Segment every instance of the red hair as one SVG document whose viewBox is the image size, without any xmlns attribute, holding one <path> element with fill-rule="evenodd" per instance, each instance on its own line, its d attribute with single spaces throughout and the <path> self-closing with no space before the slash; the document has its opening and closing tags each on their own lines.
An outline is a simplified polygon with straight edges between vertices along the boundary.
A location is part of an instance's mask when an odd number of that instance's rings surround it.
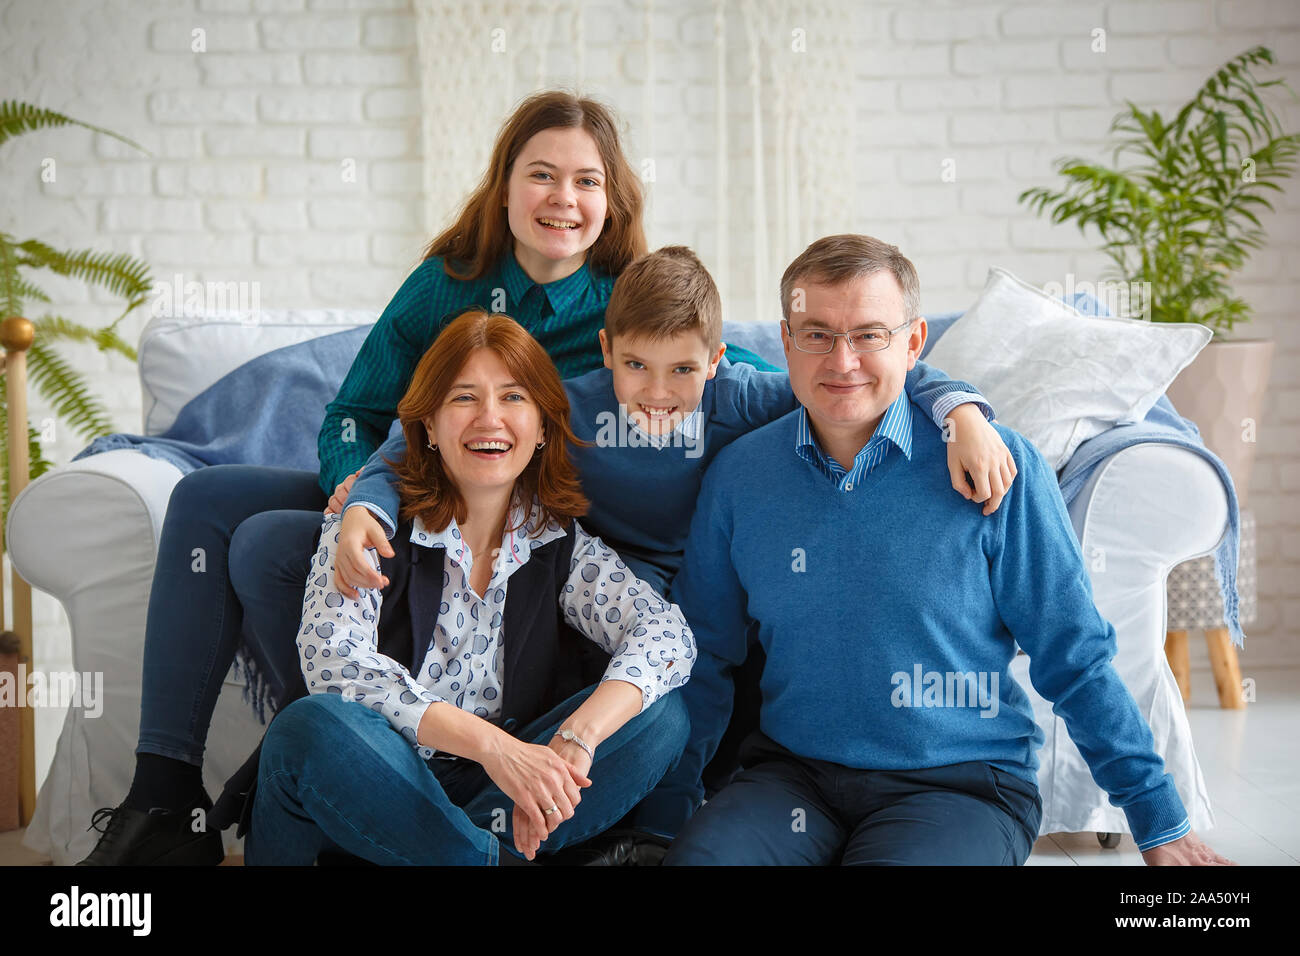
<svg viewBox="0 0 1300 956">
<path fill-rule="evenodd" d="M 410 384 L 397 409 L 407 443 L 406 457 L 390 463 L 398 477 L 402 520 L 419 517 L 427 529 L 443 531 L 453 518 L 463 523 L 468 513 L 463 496 L 443 467 L 440 454 L 428 448 L 424 421 L 434 416 L 473 352 L 487 348 L 497 355 L 538 406 L 547 440 L 516 480 L 515 493 L 527 516 L 534 496 L 540 501 L 543 519 L 533 533 L 539 534 L 550 519 L 567 528 L 570 520 L 587 512 L 588 504 L 567 450 L 568 442 L 579 443 L 569 424 L 570 405 L 558 371 L 541 345 L 511 317 L 474 308 L 465 311 L 446 326 L 418 363 Z"/>
</svg>

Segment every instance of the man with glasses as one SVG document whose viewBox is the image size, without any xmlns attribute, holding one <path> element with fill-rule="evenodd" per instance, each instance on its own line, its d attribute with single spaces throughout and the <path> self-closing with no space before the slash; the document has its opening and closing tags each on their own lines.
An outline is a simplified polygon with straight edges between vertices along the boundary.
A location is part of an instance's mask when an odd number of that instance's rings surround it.
<svg viewBox="0 0 1300 956">
<path fill-rule="evenodd" d="M 950 493 L 943 433 L 911 405 L 902 385 L 927 340 L 915 269 L 897 248 L 870 237 L 843 234 L 816 241 L 790 265 L 782 279 L 783 338 L 797 410 L 724 448 L 707 472 L 673 594 L 694 628 L 699 655 L 683 693 L 691 718 L 692 740 L 669 781 L 703 799 L 700 778 L 732 714 L 732 674 L 750 654 L 749 635 L 765 651 L 760 726 L 741 747 L 741 771 L 685 823 L 664 862 L 668 864 L 1022 864 L 1031 851 L 1041 819 L 1036 753 L 1043 740 L 1026 695 L 1007 670 L 1018 644 L 1029 654 L 1034 687 L 1055 705 L 1101 786 L 1122 809 L 1147 863 L 1227 863 L 1197 839 L 1141 713 L 1113 668 L 1115 631 L 1099 614 L 1053 473 L 1028 440 L 999 425 L 1019 469 L 999 511 L 987 518 Z"/>
</svg>

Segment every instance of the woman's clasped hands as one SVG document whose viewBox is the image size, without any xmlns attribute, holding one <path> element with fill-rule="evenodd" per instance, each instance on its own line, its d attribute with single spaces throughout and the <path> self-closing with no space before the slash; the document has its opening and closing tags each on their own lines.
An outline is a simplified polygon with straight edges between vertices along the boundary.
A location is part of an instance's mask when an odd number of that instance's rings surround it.
<svg viewBox="0 0 1300 956">
<path fill-rule="evenodd" d="M 571 818 L 581 800 L 580 790 L 592 784 L 586 773 L 590 766 L 590 759 L 580 747 L 554 738 L 551 746 L 525 743 L 503 733 L 492 751 L 481 761 L 485 771 L 502 792 L 514 802 L 512 825 L 515 848 L 529 860 L 533 859 L 541 844 L 562 822 Z"/>
</svg>

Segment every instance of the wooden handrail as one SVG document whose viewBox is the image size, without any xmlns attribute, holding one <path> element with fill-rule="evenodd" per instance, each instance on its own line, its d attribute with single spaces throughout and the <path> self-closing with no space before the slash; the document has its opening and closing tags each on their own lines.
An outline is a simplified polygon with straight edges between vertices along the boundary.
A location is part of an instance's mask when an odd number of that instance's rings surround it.
<svg viewBox="0 0 1300 956">
<path fill-rule="evenodd" d="M 6 351 L 3 369 L 6 391 L 8 426 L 9 505 L 28 484 L 30 473 L 27 422 L 27 380 L 26 353 L 34 341 L 35 328 L 29 320 L 19 317 L 9 317 L 0 322 L 0 343 Z M 21 826 L 26 827 L 32 819 L 36 797 L 35 774 L 34 715 L 30 706 L 20 706 L 19 802 Z M 31 586 L 13 569 L 11 576 L 13 603 L 13 630 L 19 639 L 19 661 L 30 673 L 34 664 Z M 0 624 L 4 619 L 3 587 L 0 586 Z M 0 529 L 0 568 L 3 560 L 4 529 Z M 27 687 L 23 686 L 16 690 L 25 699 Z"/>
</svg>

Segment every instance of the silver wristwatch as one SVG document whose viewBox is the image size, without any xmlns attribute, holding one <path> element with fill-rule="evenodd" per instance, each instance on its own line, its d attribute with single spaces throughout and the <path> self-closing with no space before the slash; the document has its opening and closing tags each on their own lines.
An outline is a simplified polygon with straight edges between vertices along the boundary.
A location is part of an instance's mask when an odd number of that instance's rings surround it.
<svg viewBox="0 0 1300 956">
<path fill-rule="evenodd" d="M 560 736 L 563 740 L 576 743 L 587 753 L 590 759 L 594 762 L 594 754 L 591 747 L 571 730 L 565 729 L 557 732 L 555 736 Z"/>
</svg>

